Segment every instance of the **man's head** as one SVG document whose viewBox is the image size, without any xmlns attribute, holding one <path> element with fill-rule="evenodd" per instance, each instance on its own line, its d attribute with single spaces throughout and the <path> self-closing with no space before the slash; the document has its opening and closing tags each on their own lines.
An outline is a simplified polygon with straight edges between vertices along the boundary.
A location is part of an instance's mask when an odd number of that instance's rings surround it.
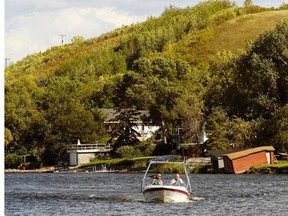
<svg viewBox="0 0 288 216">
<path fill-rule="evenodd" d="M 181 177 L 180 176 L 179 174 L 176 174 L 175 177 L 177 180 Z"/>
</svg>

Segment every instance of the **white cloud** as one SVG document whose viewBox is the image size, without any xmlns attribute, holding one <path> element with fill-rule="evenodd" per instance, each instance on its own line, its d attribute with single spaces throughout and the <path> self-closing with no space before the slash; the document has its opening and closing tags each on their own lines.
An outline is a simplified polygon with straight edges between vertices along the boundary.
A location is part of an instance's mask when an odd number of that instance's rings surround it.
<svg viewBox="0 0 288 216">
<path fill-rule="evenodd" d="M 277 8 L 283 4 L 281 3 L 288 3 L 288 0 L 255 0 L 253 1 L 252 1 L 254 5 L 259 5 L 263 7 L 267 7 L 268 8 L 273 7 Z"/>
<path fill-rule="evenodd" d="M 124 24 L 136 23 L 145 19 L 145 17 L 133 15 L 117 11 L 114 7 L 91 8 L 80 8 L 72 7 L 58 10 L 35 12 L 21 14 L 14 17 L 7 22 L 5 36 L 5 55 L 12 60 L 19 60 L 29 54 L 46 50 L 48 47 L 62 44 L 59 35 L 66 35 L 64 38 L 65 43 L 70 43 L 71 39 L 76 35 L 80 35 L 85 38 L 89 38 L 97 36 L 108 31 L 110 31 Z"/>
<path fill-rule="evenodd" d="M 98 36 L 103 33 L 105 33 L 123 25 L 144 21 L 149 16 L 159 16 L 163 11 L 166 6 L 172 5 L 184 7 L 192 3 L 196 4 L 197 0 L 163 0 L 159 1 L 151 0 L 140 1 L 136 0 L 107 0 L 103 1 L 97 0 L 85 0 L 81 1 L 77 0 L 5 0 L 5 56 L 13 62 L 20 60 L 28 54 L 33 54 L 40 51 L 44 51 L 51 46 L 56 46 L 61 44 L 61 37 L 58 35 L 67 35 L 63 38 L 65 43 L 69 43 L 74 36 L 80 35 L 87 39 Z"/>
</svg>

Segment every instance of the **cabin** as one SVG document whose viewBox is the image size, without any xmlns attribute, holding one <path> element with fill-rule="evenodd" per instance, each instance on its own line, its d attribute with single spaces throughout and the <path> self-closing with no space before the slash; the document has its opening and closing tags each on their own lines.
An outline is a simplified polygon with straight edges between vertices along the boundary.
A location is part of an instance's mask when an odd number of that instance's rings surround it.
<svg viewBox="0 0 288 216">
<path fill-rule="evenodd" d="M 137 110 L 139 113 L 139 115 L 135 117 L 139 118 L 135 121 L 132 123 L 135 123 L 137 126 L 132 129 L 134 129 L 141 135 L 137 137 L 140 141 L 148 140 L 147 139 L 152 137 L 155 132 L 160 129 L 160 127 L 155 125 L 148 124 L 141 120 L 142 117 L 145 116 L 149 116 L 149 111 L 145 110 Z M 106 131 L 111 132 L 116 126 L 120 122 L 115 120 L 115 114 L 116 114 L 114 109 L 102 109 L 100 110 L 105 117 L 104 126 Z"/>
<path fill-rule="evenodd" d="M 231 173 L 238 174 L 243 173 L 249 170 L 252 166 L 268 164 L 274 164 L 274 157 L 275 159 L 274 153 L 275 149 L 271 146 L 260 146 L 262 147 L 258 147 L 231 153 L 224 154 L 222 155 L 224 164 L 224 172 L 227 173 Z"/>
</svg>

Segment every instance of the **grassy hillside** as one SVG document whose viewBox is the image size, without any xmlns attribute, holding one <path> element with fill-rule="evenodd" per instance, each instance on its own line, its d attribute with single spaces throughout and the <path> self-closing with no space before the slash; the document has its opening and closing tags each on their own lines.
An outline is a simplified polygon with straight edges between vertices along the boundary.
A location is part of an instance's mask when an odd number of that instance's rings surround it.
<svg viewBox="0 0 288 216">
<path fill-rule="evenodd" d="M 233 52 L 244 51 L 249 43 L 254 41 L 261 33 L 273 29 L 281 21 L 288 18 L 288 10 L 283 10 L 279 11 L 265 11 L 253 14 L 245 14 L 230 20 L 225 21 L 219 25 L 210 26 L 200 30 L 193 31 L 187 35 L 175 45 L 175 50 L 180 49 L 178 55 L 191 63 L 196 65 L 200 62 L 205 62 L 214 58 L 217 53 L 224 50 L 228 50 Z M 191 62 L 191 55 L 196 60 Z"/>
<path fill-rule="evenodd" d="M 208 47 L 209 46 L 212 53 L 215 53 L 220 50 L 227 50 L 236 51 L 240 49 L 245 49 L 248 42 L 253 41 L 262 33 L 265 31 L 273 29 L 279 22 L 283 20 L 288 18 L 288 10 L 283 10 L 281 11 L 265 11 L 260 13 L 244 15 L 228 21 L 216 27 L 216 35 L 214 40 L 208 43 Z"/>
</svg>

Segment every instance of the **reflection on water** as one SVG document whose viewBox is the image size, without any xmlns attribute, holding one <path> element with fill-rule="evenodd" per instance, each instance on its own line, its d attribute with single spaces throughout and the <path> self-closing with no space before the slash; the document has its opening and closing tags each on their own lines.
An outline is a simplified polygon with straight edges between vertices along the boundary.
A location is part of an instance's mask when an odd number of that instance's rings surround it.
<svg viewBox="0 0 288 216">
<path fill-rule="evenodd" d="M 43 174 L 13 173 L 5 174 L 5 215 L 82 215 L 135 215 L 139 216 L 144 215 L 176 215 L 218 215 L 287 215 L 288 207 L 287 203 L 288 197 L 288 175 L 283 175 L 198 175 L 194 174 L 190 176 L 193 191 L 191 201 L 187 203 L 145 203 L 141 191 L 141 186 L 142 174 L 104 173 L 47 173 Z M 167 179 L 171 179 L 174 176 L 162 176 Z"/>
</svg>

